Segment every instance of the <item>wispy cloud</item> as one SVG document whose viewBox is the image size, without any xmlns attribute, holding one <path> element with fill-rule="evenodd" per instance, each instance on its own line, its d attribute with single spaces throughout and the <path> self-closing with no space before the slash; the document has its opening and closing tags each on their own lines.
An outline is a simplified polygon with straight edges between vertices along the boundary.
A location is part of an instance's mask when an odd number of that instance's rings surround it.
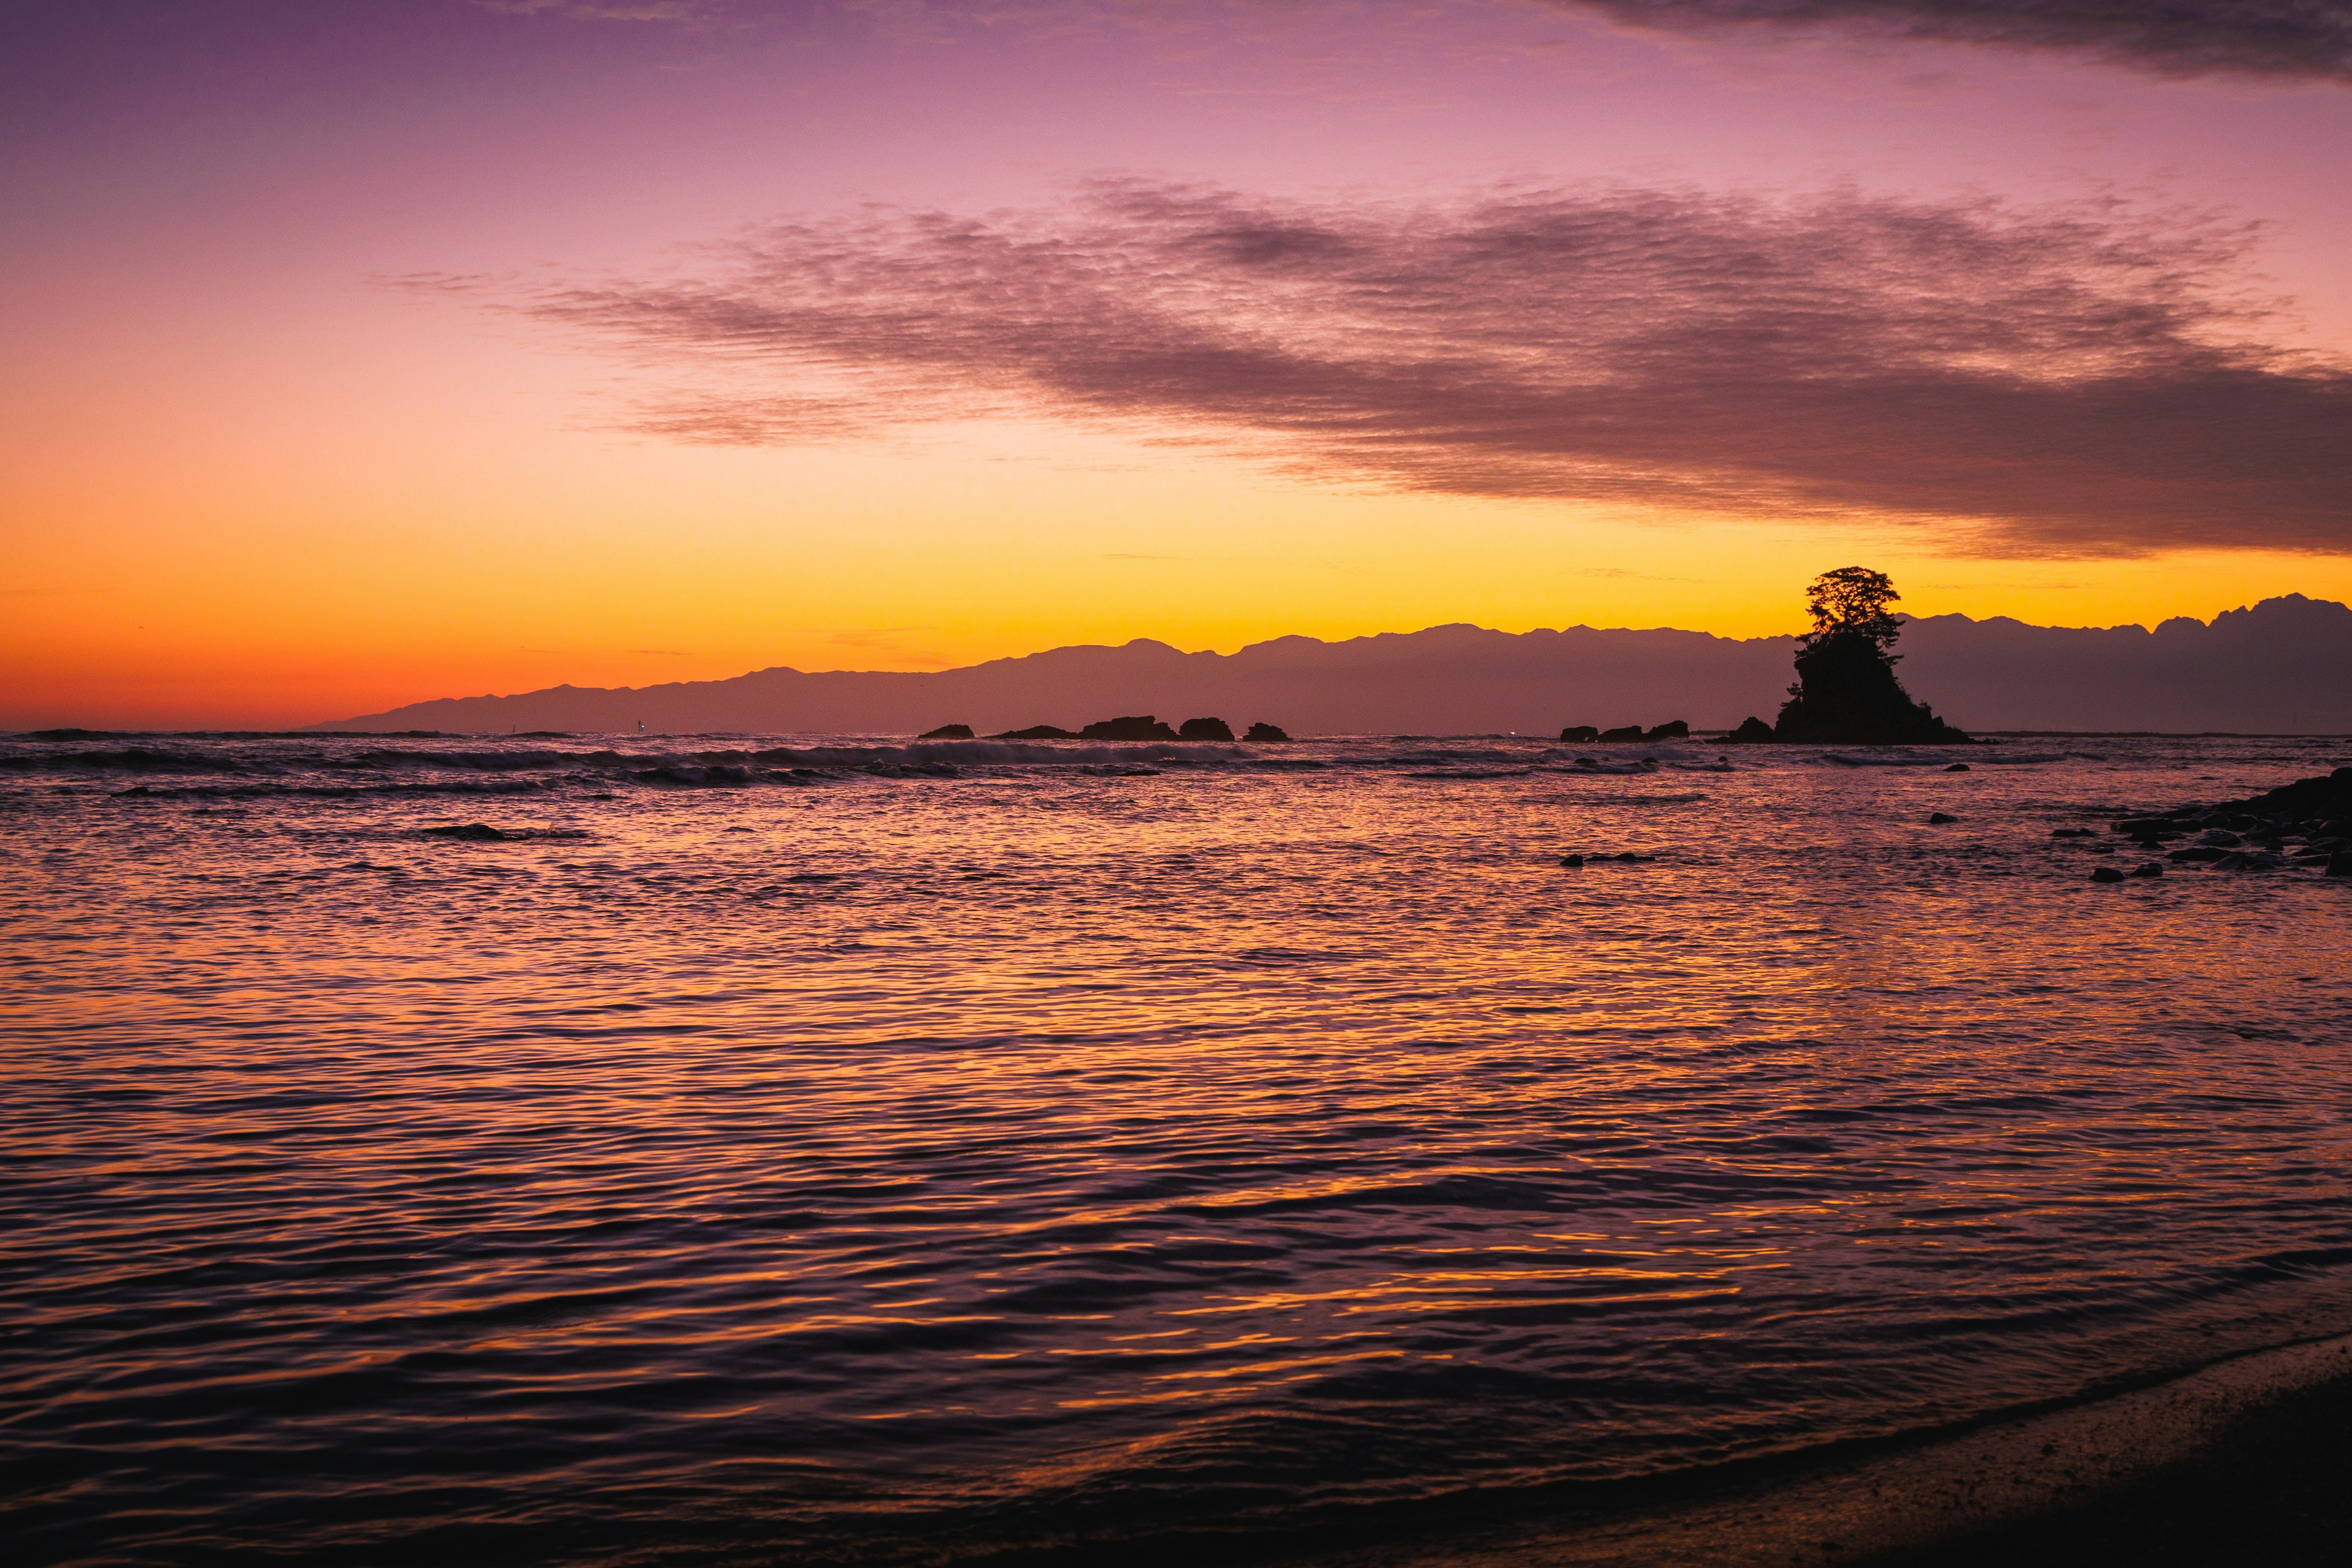
<svg viewBox="0 0 2352 1568">
<path fill-rule="evenodd" d="M 1553 0 L 1565 8 L 1595 13 L 1632 28 L 1752 38 L 1801 36 L 1979 45 L 2074 53 L 2179 78 L 2221 74 L 2280 78 L 2352 79 L 2352 6 L 2342 0 Z"/>
<path fill-rule="evenodd" d="M 1560 9 L 1594 15 L 1619 27 L 1759 42 L 1795 37 L 1830 37 L 1868 42 L 1977 46 L 2064 53 L 2180 79 L 2211 75 L 2352 80 L 2352 5 L 2343 0 L 1549 0 Z M 858 16 L 883 34 L 907 40 L 947 39 L 968 28 L 1013 29 L 1046 36 L 1108 28 L 1179 36 L 1222 28 L 1255 35 L 1320 18 L 1365 16 L 1367 0 L 844 0 L 830 7 L 806 0 L 475 0 L 487 11 L 585 21 L 705 23 L 809 22 L 830 12 Z M 1399 9 L 1424 17 L 1439 9 L 1480 10 L 1479 0 L 1424 1 Z"/>
<path fill-rule="evenodd" d="M 572 20 L 688 22 L 704 19 L 716 8 L 705 0 L 477 0 L 485 10 L 527 16 L 549 15 Z"/>
<path fill-rule="evenodd" d="M 505 302 L 548 322 L 610 339 L 692 391 L 638 421 L 646 432 L 680 440 L 785 445 L 919 420 L 1023 410 L 1141 430 L 1161 438 L 1217 439 L 1314 476 L 1474 496 L 1669 504 L 1759 515 L 1843 514 L 1927 522 L 2004 551 L 2120 553 L 2185 545 L 2352 549 L 2352 368 L 2281 348 L 2273 307 L 2244 287 L 2250 229 L 2094 201 L 2054 206 L 1885 200 L 1846 193 L 1788 201 L 1641 189 L 1516 192 L 1451 207 L 1285 202 L 1203 188 L 1113 180 L 1054 207 L 980 216 L 886 211 L 776 226 L 716 252 L 698 276 L 545 286 Z"/>
</svg>

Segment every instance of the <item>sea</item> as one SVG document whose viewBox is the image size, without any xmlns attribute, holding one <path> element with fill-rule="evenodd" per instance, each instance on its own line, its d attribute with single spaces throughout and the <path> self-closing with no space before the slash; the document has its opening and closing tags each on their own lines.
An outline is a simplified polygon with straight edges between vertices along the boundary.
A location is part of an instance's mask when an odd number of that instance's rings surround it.
<svg viewBox="0 0 2352 1568">
<path fill-rule="evenodd" d="M 2237 797 L 2352 762 L 2346 739 L 2023 736 L 1931 750 L 1560 744 L 1514 736 L 1340 738 L 1247 747 L 766 736 L 114 735 L 0 738 L 0 1550 L 11 1564 L 1214 1563 L 1446 1535 L 1463 1518 L 1564 1516 L 2084 1401 L 2252 1352 L 2352 1331 L 2352 879 L 2168 863 L 2163 876 L 2092 881 L 2151 857 L 2109 826 L 2121 814 Z"/>
</svg>

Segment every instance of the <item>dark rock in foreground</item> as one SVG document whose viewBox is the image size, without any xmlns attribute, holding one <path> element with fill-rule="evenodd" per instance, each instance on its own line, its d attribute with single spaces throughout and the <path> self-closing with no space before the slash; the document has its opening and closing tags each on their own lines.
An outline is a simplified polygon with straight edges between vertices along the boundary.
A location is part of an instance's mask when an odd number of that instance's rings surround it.
<svg viewBox="0 0 2352 1568">
<path fill-rule="evenodd" d="M 1291 739 L 1286 731 L 1277 726 L 1261 721 L 1252 723 L 1243 739 L 1245 742 L 1254 743 L 1286 742 Z"/>
<path fill-rule="evenodd" d="M 1079 732 L 1079 739 L 1120 742 L 1174 742 L 1180 738 L 1176 731 L 1152 715 L 1129 715 L 1087 724 Z"/>
<path fill-rule="evenodd" d="M 1079 738 L 1078 734 L 1052 725 L 1036 725 L 1025 729 L 998 733 L 989 737 L 992 739 L 1025 741 L 1052 740 L 1072 740 Z"/>
<path fill-rule="evenodd" d="M 1948 825 L 1959 821 L 1956 816 L 1938 811 L 1931 813 L 1927 820 L 1932 825 Z"/>
<path fill-rule="evenodd" d="M 2122 818 L 2113 824 L 2114 830 L 2149 850 L 2196 835 L 2196 842 L 2170 850 L 2165 858 L 2173 864 L 2241 871 L 2268 871 L 2297 866 L 2324 870 L 2329 876 L 2352 876 L 2352 767 L 2342 767 L 2326 775 L 2303 779 L 2242 800 L 2181 807 L 2167 813 Z M 2287 845 L 2299 839 L 2303 847 L 2288 859 Z"/>
<path fill-rule="evenodd" d="M 970 725 L 960 723 L 950 723 L 922 733 L 917 738 L 924 740 L 966 740 L 975 738 L 973 730 Z"/>
<path fill-rule="evenodd" d="M 1178 731 L 1179 738 L 1184 741 L 1229 742 L 1234 741 L 1234 735 L 1229 725 L 1222 718 L 1208 717 L 1189 719 L 1183 721 Z"/>
</svg>

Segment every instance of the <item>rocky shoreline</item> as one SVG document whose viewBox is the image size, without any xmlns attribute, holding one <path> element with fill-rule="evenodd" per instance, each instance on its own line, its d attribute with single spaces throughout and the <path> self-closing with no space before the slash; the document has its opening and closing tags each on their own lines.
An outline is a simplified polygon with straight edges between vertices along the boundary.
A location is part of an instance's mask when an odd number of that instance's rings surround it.
<svg viewBox="0 0 2352 1568">
<path fill-rule="evenodd" d="M 2161 853 L 2169 865 L 2247 872 L 2305 869 L 2333 877 L 2352 878 L 2352 767 L 2339 767 L 2328 774 L 2303 779 L 2245 799 L 2179 807 L 2161 814 L 2128 816 L 2114 821 L 2113 829 L 2152 854 Z M 2122 881 L 2128 875 L 2109 866 L 2092 872 L 2094 881 Z M 2166 867 L 2151 860 L 2128 876 L 2161 875 Z"/>
</svg>

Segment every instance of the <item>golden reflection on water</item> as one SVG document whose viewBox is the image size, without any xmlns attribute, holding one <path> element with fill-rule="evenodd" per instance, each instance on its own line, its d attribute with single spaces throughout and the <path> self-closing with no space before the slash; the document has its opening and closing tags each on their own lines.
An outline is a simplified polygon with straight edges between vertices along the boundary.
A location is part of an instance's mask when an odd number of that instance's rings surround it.
<svg viewBox="0 0 2352 1568">
<path fill-rule="evenodd" d="M 0 826 L 12 1182 L 0 1203 L 14 1342 L 1 1383 L 16 1456 L 71 1454 L 58 1483 L 107 1542 L 261 1541 L 296 1519 L 322 1542 L 473 1529 L 522 1498 L 560 1499 L 603 1553 L 643 1537 L 785 1542 L 801 1558 L 893 1562 L 940 1550 L 1646 1473 L 1948 1420 L 2351 1320 L 2349 889 L 2305 876 L 2092 887 L 2085 846 L 2048 835 L 2104 807 L 2212 797 L 2318 768 L 2290 744 L 2105 742 L 2042 754 L 2016 743 L 1964 775 L 1775 755 L 1730 773 L 1597 777 L 1522 770 L 1538 749 L 1485 746 L 1495 777 L 1419 779 L 1410 746 L 1330 747 L 1325 773 L 1175 766 L 1144 778 L 1035 766 L 750 790 L 587 788 L 555 771 L 531 794 L 117 796 L 16 780 Z M 462 818 L 587 835 L 466 844 L 417 834 Z M 1655 863 L 1560 868 L 1568 850 L 1640 850 Z"/>
</svg>

